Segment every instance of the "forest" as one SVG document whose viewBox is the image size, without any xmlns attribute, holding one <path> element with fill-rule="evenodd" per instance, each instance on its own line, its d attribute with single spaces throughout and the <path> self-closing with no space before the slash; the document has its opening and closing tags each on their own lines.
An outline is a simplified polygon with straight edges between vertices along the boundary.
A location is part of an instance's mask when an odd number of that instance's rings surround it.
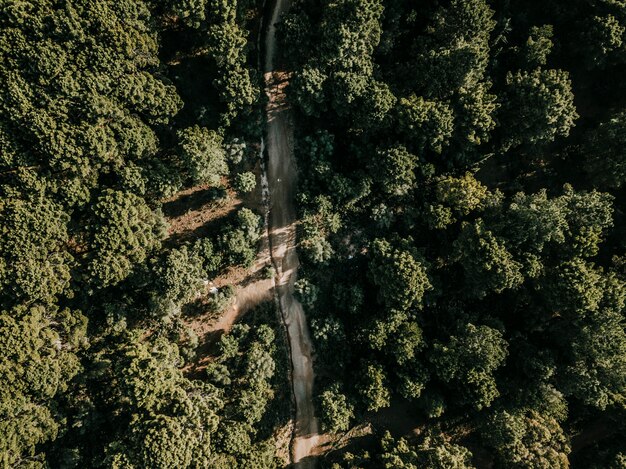
<svg viewBox="0 0 626 469">
<path fill-rule="evenodd" d="M 278 285 L 266 210 L 281 210 L 264 200 L 269 84 L 260 64 L 273 7 L 288 4 L 277 24 L 276 63 L 283 79 L 297 171 L 297 251 L 300 263 L 293 291 L 305 312 L 313 343 L 314 401 L 321 442 L 298 467 L 365 469 L 561 468 L 626 469 L 626 80 L 626 2 L 622 0 L 51 0 L 0 0 L 0 466 L 10 468 L 217 468 L 280 468 L 296 463 L 289 450 L 299 430 L 295 415 L 294 353 L 285 316 L 270 293 L 220 330 L 211 328 L 242 304 L 247 285 Z"/>
<path fill-rule="evenodd" d="M 325 432 L 344 432 L 388 408 L 387 421 L 409 413 L 409 439 L 380 430 L 377 442 L 365 449 L 356 445 L 332 451 L 324 458 L 328 467 L 445 468 L 487 467 L 510 468 L 626 468 L 626 374 L 624 189 L 626 185 L 626 97 L 623 80 L 626 63 L 626 3 L 616 0 L 569 1 L 465 0 L 437 1 L 373 0 L 296 0 L 280 27 L 283 59 L 292 75 L 289 87 L 297 134 L 295 153 L 299 169 L 299 242 L 302 266 L 296 288 L 307 311 L 316 350 L 317 409 Z"/>
<path fill-rule="evenodd" d="M 253 261 L 262 224 L 260 215 L 243 206 L 219 219 L 200 236 L 175 236 L 168 225 L 168 199 L 184 189 L 200 186 L 216 205 L 255 188 L 256 176 L 248 170 L 255 149 L 245 142 L 255 142 L 261 133 L 260 82 L 257 75 L 255 41 L 249 41 L 260 6 L 246 1 L 193 2 L 6 0 L 0 2 L 0 443 L 0 466 L 8 468 L 133 468 L 276 467 L 274 424 L 284 417 L 283 401 L 288 400 L 283 337 L 275 315 L 263 305 L 211 344 L 211 360 L 197 361 L 199 338 L 189 326 L 194 304 L 207 282 L 233 266 L 247 266 Z M 203 308 L 217 314 L 232 301 L 233 287 L 225 286 Z"/>
</svg>

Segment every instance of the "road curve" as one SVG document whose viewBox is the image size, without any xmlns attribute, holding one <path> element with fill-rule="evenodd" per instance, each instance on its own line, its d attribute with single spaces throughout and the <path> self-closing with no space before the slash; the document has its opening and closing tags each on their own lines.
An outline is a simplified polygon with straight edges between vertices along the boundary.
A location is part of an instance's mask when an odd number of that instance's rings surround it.
<svg viewBox="0 0 626 469">
<path fill-rule="evenodd" d="M 265 55 L 264 66 L 265 90 L 268 97 L 267 114 L 266 145 L 268 156 L 267 176 L 270 192 L 270 206 L 268 224 L 271 255 L 276 272 L 276 288 L 282 316 L 285 323 L 289 342 L 292 365 L 291 375 L 296 413 L 293 439 L 291 445 L 291 460 L 297 468 L 315 467 L 315 463 L 311 453 L 318 440 L 318 423 L 314 413 L 313 388 L 312 348 L 310 335 L 302 305 L 292 296 L 299 263 L 296 250 L 296 212 L 294 203 L 297 175 L 293 152 L 293 131 L 283 89 L 286 82 L 286 74 L 274 66 L 276 24 L 281 16 L 289 7 L 289 0 L 269 0 L 275 2 L 265 32 Z"/>
</svg>

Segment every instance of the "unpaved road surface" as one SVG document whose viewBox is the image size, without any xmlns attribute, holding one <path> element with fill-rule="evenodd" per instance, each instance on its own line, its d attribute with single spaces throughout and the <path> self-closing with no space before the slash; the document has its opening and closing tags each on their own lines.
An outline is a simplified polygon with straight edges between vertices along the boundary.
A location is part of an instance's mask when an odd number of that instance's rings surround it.
<svg viewBox="0 0 626 469">
<path fill-rule="evenodd" d="M 310 335 L 302 306 L 293 296 L 294 284 L 299 263 L 296 250 L 296 212 L 294 204 L 297 174 L 292 148 L 293 132 L 283 90 L 287 74 L 274 68 L 275 38 L 275 25 L 284 11 L 289 7 L 288 0 L 276 0 L 266 29 L 264 72 L 266 90 L 269 100 L 267 110 L 267 140 L 268 164 L 267 173 L 270 192 L 270 208 L 268 224 L 272 261 L 276 270 L 276 289 L 289 340 L 292 366 L 292 381 L 296 412 L 294 435 L 291 448 L 292 460 L 296 467 L 305 468 L 316 466 L 311 454 L 318 441 L 318 423 L 314 415 L 313 388 L 312 348 Z"/>
</svg>

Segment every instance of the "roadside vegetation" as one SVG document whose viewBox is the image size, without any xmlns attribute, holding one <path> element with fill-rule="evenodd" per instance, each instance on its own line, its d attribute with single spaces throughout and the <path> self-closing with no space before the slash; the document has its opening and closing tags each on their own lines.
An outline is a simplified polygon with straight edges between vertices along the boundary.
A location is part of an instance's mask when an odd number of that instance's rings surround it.
<svg viewBox="0 0 626 469">
<path fill-rule="evenodd" d="M 232 2 L 153 2 L 140 0 L 64 2 L 54 0 L 8 1 L 0 6 L 0 462 L 3 467 L 115 468 L 277 467 L 275 432 L 289 417 L 285 357 L 282 333 L 271 305 L 251 314 L 230 332 L 213 340 L 201 365 L 197 354 L 200 339 L 188 325 L 192 313 L 217 315 L 232 303 L 233 290 L 229 285 L 209 293 L 209 283 L 233 266 L 247 267 L 254 261 L 262 228 L 260 215 L 243 206 L 180 239 L 171 235 L 162 200 L 175 201 L 179 191 L 197 186 L 216 203 L 227 202 L 235 187 L 242 192 L 253 191 L 261 130 L 261 103 L 256 44 L 260 5 L 250 1 Z M 189 307 L 201 297 L 203 312 Z"/>
<path fill-rule="evenodd" d="M 625 458 L 626 336 L 624 319 L 626 295 L 624 263 L 625 97 L 622 81 L 607 78 L 624 75 L 626 8 L 621 2 L 540 2 L 465 0 L 408 2 L 403 0 L 296 0 L 280 28 L 282 59 L 294 73 L 287 91 L 296 119 L 300 222 L 299 247 L 302 262 L 297 290 L 309 318 L 316 349 L 318 410 L 325 432 L 340 434 L 390 408 L 408 409 L 419 437 L 385 436 L 385 425 L 377 425 L 378 443 L 331 452 L 324 462 L 335 467 L 525 467 L 623 467 Z"/>
</svg>

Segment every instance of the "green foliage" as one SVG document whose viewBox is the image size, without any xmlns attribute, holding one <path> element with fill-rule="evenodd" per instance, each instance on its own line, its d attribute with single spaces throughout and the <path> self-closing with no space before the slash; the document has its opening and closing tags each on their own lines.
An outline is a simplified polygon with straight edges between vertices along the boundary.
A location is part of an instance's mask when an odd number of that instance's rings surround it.
<svg viewBox="0 0 626 469">
<path fill-rule="evenodd" d="M 236 378 L 226 401 L 225 416 L 228 418 L 222 421 L 218 430 L 217 449 L 228 454 L 236 455 L 238 460 L 250 458 L 254 460 L 265 460 L 268 465 L 259 467 L 274 467 L 273 453 L 264 448 L 253 445 L 256 424 L 263 418 L 274 395 L 271 384 L 276 372 L 275 349 L 275 332 L 264 323 L 254 331 L 247 325 L 240 324 L 233 327 L 230 334 L 222 336 L 221 341 L 222 352 L 218 362 L 230 370 L 237 370 Z"/>
<path fill-rule="evenodd" d="M 582 467 L 599 452 L 598 464 L 612 464 L 623 448 L 599 441 L 568 462 L 567 437 L 624 406 L 623 266 L 609 259 L 622 259 L 623 243 L 622 84 L 603 79 L 620 73 L 624 60 L 623 33 L 626 11 L 623 1 L 573 2 L 489 2 L 485 0 L 385 2 L 382 15 L 376 2 L 352 0 L 344 2 L 294 2 L 281 27 L 281 54 L 293 77 L 288 88 L 293 107 L 299 176 L 299 250 L 307 281 L 297 285 L 299 298 L 306 303 L 316 355 L 316 379 L 324 398 L 321 416 L 331 425 L 342 395 L 355 404 L 353 422 L 361 421 L 364 414 L 399 402 L 417 408 L 406 416 L 423 432 L 416 443 L 394 443 L 382 453 L 330 454 L 324 461 L 345 467 L 434 467 L 471 467 L 470 455 L 457 442 L 476 444 L 485 417 L 507 409 L 519 434 L 496 446 L 488 443 L 499 467 Z M 419 411 L 442 424 L 446 434 L 430 433 L 435 425 L 412 414 Z M 479 453 L 474 463 L 485 463 Z"/>
<path fill-rule="evenodd" d="M 413 364 L 418 351 L 424 346 L 422 331 L 417 323 L 413 322 L 404 322 L 399 325 L 392 338 L 392 344 L 391 351 L 395 356 L 398 364 L 403 365 L 409 362 Z"/>
<path fill-rule="evenodd" d="M 184 246 L 181 248 L 170 251 L 154 269 L 155 281 L 155 290 L 156 314 L 165 317 L 179 314 L 181 306 L 191 301 L 201 290 L 205 276 L 200 255 Z"/>
<path fill-rule="evenodd" d="M 219 242 L 221 248 L 225 250 L 226 254 L 226 259 L 229 264 L 239 265 L 247 267 L 251 266 L 256 254 L 252 244 L 241 229 L 237 229 L 233 230 L 227 230 L 225 234 L 222 235 Z"/>
<path fill-rule="evenodd" d="M 111 190 L 106 190 L 95 200 L 89 211 L 89 224 L 87 228 L 87 271 L 92 282 L 98 287 L 104 287 L 117 284 L 129 275 L 135 264 L 143 262 L 151 251 L 159 247 L 163 223 L 159 215 L 151 210 L 146 204 L 144 200 L 134 194 Z"/>
<path fill-rule="evenodd" d="M 2 305 L 9 305 L 15 302 L 28 301 L 54 302 L 57 295 L 69 292 L 70 270 L 74 258 L 64 249 L 69 242 L 67 226 L 69 217 L 60 206 L 49 200 L 40 197 L 32 201 L 13 199 L 0 200 L 0 217 L 3 221 L 0 230 L 0 295 Z"/>
<path fill-rule="evenodd" d="M 240 26 L 241 20 L 238 16 L 239 10 L 236 2 L 215 1 L 209 3 L 210 24 L 206 25 L 208 36 L 208 52 L 215 62 L 217 69 L 213 83 L 219 98 L 226 110 L 221 114 L 221 122 L 227 126 L 233 123 L 235 118 L 245 113 L 259 98 L 260 91 L 256 84 L 254 71 L 248 68 L 246 49 L 247 45 L 246 30 Z"/>
<path fill-rule="evenodd" d="M 243 160 L 246 153 L 246 149 L 247 147 L 246 143 L 237 138 L 234 138 L 225 145 L 225 149 L 228 157 L 229 162 L 236 165 L 240 164 Z"/>
<path fill-rule="evenodd" d="M 553 36 L 553 29 L 552 25 L 544 25 L 539 27 L 537 26 L 530 27 L 529 36 L 526 42 L 522 47 L 520 51 L 522 63 L 525 69 L 534 69 L 545 65 L 554 45 L 552 40 Z"/>
<path fill-rule="evenodd" d="M 224 233 L 220 236 L 218 244 L 225 252 L 225 259 L 230 264 L 240 265 L 248 267 L 252 264 L 256 255 L 255 245 L 260 238 L 261 228 L 261 217 L 255 214 L 247 208 L 243 208 L 237 213 L 235 222 L 224 229 Z"/>
<path fill-rule="evenodd" d="M 208 274 L 216 274 L 222 265 L 222 255 L 216 251 L 214 244 L 209 238 L 202 238 L 197 240 L 193 247 L 193 251 L 199 256 L 202 262 L 202 269 Z"/>
<path fill-rule="evenodd" d="M 40 445 L 55 439 L 62 429 L 64 417 L 52 400 L 67 391 L 69 383 L 82 369 L 77 353 L 85 341 L 86 319 L 78 313 L 67 310 L 60 311 L 55 307 L 34 306 L 28 307 L 20 306 L 0 313 L 0 387 L 3 393 L 0 402 L 0 456 L 5 464 L 15 467 L 40 460 Z"/>
<path fill-rule="evenodd" d="M 427 95 L 434 97 L 448 96 L 453 90 L 470 87 L 480 81 L 488 63 L 489 43 L 489 36 L 496 24 L 493 18 L 494 13 L 485 0 L 453 0 L 447 8 L 441 6 L 434 14 L 425 36 L 420 36 L 416 41 L 415 47 L 418 52 L 415 69 L 420 71 L 416 79 L 420 86 L 425 88 Z"/>
<path fill-rule="evenodd" d="M 624 229 L 624 87 L 618 79 L 625 61 L 626 4 L 621 0 L 529 2 L 473 0 L 425 1 L 335 0 L 295 1 L 280 20 L 276 63 L 286 74 L 300 180 L 298 238 L 305 275 L 294 287 L 308 314 L 316 357 L 317 414 L 326 428 L 338 432 L 360 423 L 362 415 L 401 402 L 422 432 L 413 441 L 385 438 L 379 453 L 345 454 L 346 467 L 471 467 L 470 452 L 460 444 L 484 445 L 498 467 L 623 467 L 626 451 L 619 437 L 626 392 Z M 175 228 L 161 251 L 165 223 L 157 208 L 162 204 L 180 222 L 178 208 L 196 196 L 164 200 L 189 185 L 218 185 L 229 176 L 228 164 L 241 169 L 247 141 L 259 141 L 262 107 L 256 45 L 260 4 L 249 1 L 203 0 L 65 2 L 34 0 L 4 2 L 0 10 L 0 458 L 9 467 L 276 467 L 274 432 L 288 420 L 287 354 L 281 336 L 259 319 L 273 317 L 269 309 L 249 313 L 212 347 L 201 347 L 185 324 L 202 320 L 188 317 L 188 307 L 206 280 L 235 264 L 251 265 L 261 236 L 261 219 L 246 209 L 181 234 Z M 597 421 L 617 432 L 579 449 L 568 462 L 569 438 L 579 431 L 582 442 Z M 202 302 L 208 313 L 222 310 L 233 298 L 228 286 Z M 233 187 L 244 193 L 255 189 L 251 173 L 232 174 Z M 212 351 L 212 356 L 195 357 L 195 351 Z"/>
<path fill-rule="evenodd" d="M 214 131 L 196 125 L 192 127 L 179 131 L 178 136 L 179 142 L 181 163 L 183 170 L 187 172 L 194 183 L 205 183 L 211 185 L 217 185 L 220 181 L 221 177 L 228 173 L 228 168 L 225 160 L 226 155 L 222 145 L 222 138 Z"/>
<path fill-rule="evenodd" d="M 471 86 L 459 89 L 459 96 L 455 119 L 456 131 L 462 139 L 462 145 L 480 145 L 486 143 L 491 139 L 491 133 L 496 129 L 496 122 L 495 115 L 497 110 L 500 106 L 497 102 L 497 96 L 490 93 L 491 83 L 487 82 L 480 82 Z"/>
<path fill-rule="evenodd" d="M 626 390 L 626 334 L 623 327 L 624 295 L 625 285 L 611 278 L 607 283 L 613 284 L 605 287 L 606 294 L 597 310 L 588 312 L 587 317 L 574 323 L 568 332 L 568 336 L 576 339 L 564 346 L 568 358 L 565 364 L 561 381 L 562 389 L 567 396 L 574 396 L 585 404 L 602 410 L 611 405 L 623 405 L 623 397 Z"/>
<path fill-rule="evenodd" d="M 584 315 L 588 312 L 597 310 L 603 295 L 603 280 L 601 272 L 597 271 L 592 265 L 580 259 L 576 259 L 560 265 L 548 274 L 548 278 L 543 289 L 543 292 L 550 310 L 568 318 L 575 318 L 580 315 Z"/>
<path fill-rule="evenodd" d="M 493 203 L 494 196 L 488 192 L 487 188 L 477 181 L 471 173 L 466 173 L 463 177 L 457 178 L 449 176 L 440 179 L 436 182 L 435 191 L 436 204 L 430 204 L 424 208 L 424 217 L 431 228 L 442 229 L 448 225 L 456 222 L 459 217 L 465 217 L 477 209 L 483 208 L 491 202 Z"/>
<path fill-rule="evenodd" d="M 574 103 L 574 96 L 571 90 L 571 83 L 568 72 L 560 70 L 544 70 L 539 68 L 529 72 L 508 73 L 506 78 L 507 88 L 506 100 L 503 102 L 502 115 L 503 124 L 510 126 L 503 144 L 505 150 L 518 145 L 525 144 L 534 145 L 548 143 L 560 136 L 564 137 L 568 136 L 578 116 Z"/>
<path fill-rule="evenodd" d="M 503 338 L 501 332 L 487 326 L 476 326 L 468 324 L 459 330 L 459 334 L 451 336 L 446 345 L 435 341 L 431 361 L 434 366 L 436 375 L 444 382 L 452 383 L 456 391 L 462 396 L 463 402 L 473 405 L 477 409 L 488 407 L 499 394 L 496 384 L 494 373 L 504 362 L 507 356 L 507 343 Z"/>
<path fill-rule="evenodd" d="M 235 291 L 233 287 L 228 284 L 210 297 L 207 303 L 207 308 L 209 312 L 214 313 L 220 313 L 224 311 L 232 302 L 235 294 Z"/>
<path fill-rule="evenodd" d="M 117 89 L 119 97 L 122 101 L 127 103 L 131 111 L 141 115 L 149 124 L 167 124 L 170 116 L 174 116 L 181 106 L 180 98 L 173 91 L 172 87 L 166 85 L 162 82 L 154 79 L 152 75 L 144 71 L 131 75 L 124 75 Z"/>
<path fill-rule="evenodd" d="M 330 315 L 325 317 L 316 317 L 311 320 L 311 333 L 316 344 L 319 344 L 321 351 L 318 355 L 321 366 L 341 369 L 345 366 L 345 362 L 344 358 L 341 354 L 346 338 L 346 332 L 341 322 L 335 317 Z M 315 308 L 310 308 L 310 312 L 315 312 Z"/>
<path fill-rule="evenodd" d="M 234 181 L 234 185 L 235 189 L 241 193 L 247 193 L 251 192 L 255 189 L 256 185 L 256 176 L 251 172 L 245 172 L 243 173 L 238 173 L 235 177 Z"/>
<path fill-rule="evenodd" d="M 129 401 L 133 418 L 131 425 L 109 444 L 107 450 L 107 459 L 112 466 L 127 462 L 138 467 L 192 467 L 196 465 L 210 464 L 210 435 L 216 431 L 218 420 L 217 414 L 223 405 L 217 390 L 213 386 L 187 380 L 178 368 L 179 358 L 176 347 L 163 340 L 158 340 L 154 343 L 134 341 L 127 343 L 114 366 L 125 368 L 125 373 L 115 372 L 120 377 L 119 388 L 121 398 Z"/>
<path fill-rule="evenodd" d="M 332 257 L 334 252 L 328 240 L 329 235 L 337 233 L 341 227 L 341 219 L 329 197 L 324 196 L 320 196 L 313 201 L 311 209 L 306 211 L 302 216 L 301 229 L 302 234 L 300 244 L 300 246 L 306 256 L 312 261 L 316 263 L 323 263 Z"/>
<path fill-rule="evenodd" d="M 297 63 L 300 56 L 301 50 L 311 50 L 306 47 L 311 44 L 313 31 L 312 32 L 311 20 L 305 11 L 301 8 L 303 4 L 296 2 L 296 7 L 284 12 L 281 22 L 277 24 L 277 31 L 276 36 L 280 43 L 281 59 L 287 61 L 291 64 Z"/>
<path fill-rule="evenodd" d="M 448 177 L 442 178 L 437 182 L 436 189 L 436 199 L 449 207 L 460 216 L 466 216 L 473 211 L 482 206 L 489 195 L 487 188 L 474 178 L 471 173 L 465 173 L 465 175 L 459 178 Z"/>
<path fill-rule="evenodd" d="M 397 99 L 388 84 L 374 80 L 369 80 L 365 87 L 365 91 L 358 101 L 356 109 L 354 111 L 354 117 L 353 121 L 355 126 L 362 127 L 368 131 L 376 133 L 379 128 L 384 128 L 389 125 L 393 109 L 397 103 Z"/>
<path fill-rule="evenodd" d="M 417 445 L 410 444 L 403 438 L 397 441 L 392 438 L 388 431 L 384 436 L 381 443 L 383 452 L 380 456 L 382 467 L 390 469 L 403 468 L 410 469 L 422 467 L 437 469 L 470 469 L 474 467 L 471 462 L 472 453 L 465 447 L 451 443 L 444 435 L 431 432 L 421 437 Z"/>
<path fill-rule="evenodd" d="M 66 206 L 84 205 L 89 199 L 89 192 L 97 186 L 101 175 L 113 181 L 127 177 L 127 165 L 146 168 L 157 151 L 157 139 L 149 124 L 167 124 L 182 105 L 174 87 L 154 73 L 158 49 L 156 38 L 148 24 L 150 14 L 144 2 L 101 2 L 78 6 L 72 4 L 60 6 L 50 0 L 38 0 L 31 8 L 15 3 L 8 5 L 1 19 L 0 60 L 4 85 L 0 96 L 2 145 L 11 150 L 2 156 L 2 170 L 36 169 L 47 184 L 48 192 Z M 140 185 L 152 186 L 148 174 L 138 169 L 136 173 Z"/>
<path fill-rule="evenodd" d="M 437 418 L 442 416 L 445 412 L 446 408 L 446 404 L 444 398 L 440 395 L 436 393 L 430 392 L 426 392 L 420 398 L 419 403 L 425 414 L 429 418 Z"/>
<path fill-rule="evenodd" d="M 359 393 L 365 406 L 368 411 L 375 411 L 385 407 L 389 407 L 391 395 L 388 386 L 386 374 L 381 364 L 370 363 L 364 366 L 361 382 L 358 388 Z"/>
<path fill-rule="evenodd" d="M 483 221 L 479 219 L 473 224 L 465 223 L 459 238 L 453 243 L 455 256 L 459 259 L 463 269 L 468 290 L 468 295 L 480 298 L 491 292 L 500 293 L 507 289 L 519 287 L 523 281 L 523 277 L 521 273 L 522 265 L 515 260 L 504 244 L 502 240 L 497 238 L 493 233 L 485 228 Z"/>
<path fill-rule="evenodd" d="M 602 123 L 595 129 L 588 132 L 582 147 L 585 167 L 596 187 L 605 188 L 620 188 L 626 180 L 626 154 L 623 149 L 626 144 L 626 113 L 621 113 Z"/>
<path fill-rule="evenodd" d="M 380 39 L 381 30 L 379 23 L 383 8 L 382 3 L 378 0 L 329 0 L 324 11 L 321 28 L 325 32 L 321 46 L 322 60 L 335 69 L 346 71 L 351 70 L 361 75 L 371 74 L 371 56 Z"/>
<path fill-rule="evenodd" d="M 505 210 L 502 219 L 503 226 L 499 230 L 507 233 L 510 244 L 517 248 L 541 254 L 547 244 L 561 244 L 565 242 L 565 236 L 569 229 L 567 219 L 567 210 L 564 203 L 564 199 L 548 199 L 547 191 L 543 190 L 536 194 L 528 195 L 520 192 L 514 195 L 510 204 Z"/>
<path fill-rule="evenodd" d="M 255 242 L 259 240 L 261 232 L 261 217 L 250 210 L 251 209 L 243 208 L 237 212 L 236 219 L 236 226 L 243 231 L 245 235 L 251 242 Z"/>
<path fill-rule="evenodd" d="M 413 306 L 420 307 L 424 293 L 432 288 L 425 268 L 423 258 L 405 249 L 394 248 L 387 240 L 375 240 L 372 249 L 372 259 L 369 266 L 369 277 L 374 284 L 379 287 L 379 301 L 385 306 L 391 309 L 407 309 Z"/>
<path fill-rule="evenodd" d="M 168 252 L 159 252 L 167 227 L 158 209 L 162 201 L 189 183 L 218 184 L 228 172 L 223 140 L 236 141 L 228 120 L 240 115 L 243 128 L 257 111 L 249 108 L 258 98 L 257 76 L 247 68 L 252 3 L 190 1 L 147 2 L 136 0 L 85 2 L 35 0 L 27 2 L 4 2 L 0 8 L 0 340 L 0 464 L 9 467 L 217 467 L 219 460 L 233 456 L 219 454 L 213 441 L 220 421 L 226 421 L 223 396 L 233 393 L 222 383 L 220 388 L 183 375 L 184 358 L 192 357 L 198 341 L 180 318 L 181 307 L 195 297 L 207 273 L 216 274 L 224 265 L 219 244 L 204 239 L 182 248 L 174 235 L 167 242 Z M 245 427 L 252 445 L 241 456 L 241 467 L 274 467 L 273 442 L 257 435 L 273 390 L 268 378 L 250 413 L 256 416 Z M 256 216 L 242 211 L 235 222 L 253 256 L 260 227 Z M 215 93 L 205 90 L 198 106 L 185 76 L 203 77 L 217 86 Z M 275 353 L 265 330 L 258 346 L 268 353 Z M 253 362 L 268 360 L 245 346 L 241 350 Z M 207 127 L 213 113 L 221 119 L 219 132 Z M 240 379 L 241 369 L 229 370 L 233 379 Z M 177 115 L 183 104 L 177 90 L 186 98 L 185 111 Z"/>
<path fill-rule="evenodd" d="M 377 151 L 377 157 L 378 161 L 377 168 L 377 177 L 380 179 L 383 190 L 390 195 L 405 195 L 415 183 L 414 166 L 415 168 L 417 158 L 409 153 L 404 146 L 397 146 L 386 149 Z"/>
<path fill-rule="evenodd" d="M 310 67 L 306 67 L 296 74 L 290 87 L 292 91 L 294 98 L 305 114 L 312 116 L 317 116 L 323 109 L 319 109 L 325 100 L 324 85 L 328 77 L 317 68 Z"/>
<path fill-rule="evenodd" d="M 566 208 L 566 220 L 569 227 L 567 241 L 570 252 L 585 257 L 597 255 L 605 231 L 613 225 L 612 215 L 613 211 L 612 204 L 613 198 L 608 194 L 595 191 L 587 192 L 575 192 L 571 186 L 565 185 L 562 200 Z"/>
<path fill-rule="evenodd" d="M 345 394 L 341 393 L 338 386 L 336 385 L 330 387 L 320 394 L 318 407 L 322 413 L 321 418 L 324 432 L 334 432 L 347 431 L 350 427 L 350 422 L 354 415 L 354 407 L 348 400 Z"/>
<path fill-rule="evenodd" d="M 417 151 L 421 152 L 428 150 L 440 154 L 448 145 L 453 132 L 453 121 L 454 117 L 451 109 L 445 102 L 437 101 L 429 101 L 413 95 L 407 99 L 402 97 L 399 104 L 399 125 L 406 137 L 410 139 Z"/>
<path fill-rule="evenodd" d="M 309 308 L 311 308 L 314 306 L 319 294 L 319 288 L 313 284 L 305 278 L 300 278 L 295 282 L 294 287 L 294 292 L 297 296 L 297 299 L 304 305 Z"/>
<path fill-rule="evenodd" d="M 206 14 L 207 0 L 170 0 L 170 7 L 172 10 L 182 21 L 185 25 L 195 28 L 199 28 L 204 20 L 206 19 Z"/>
<path fill-rule="evenodd" d="M 626 30 L 626 26 L 614 16 L 610 14 L 599 16 L 595 15 L 586 19 L 583 34 L 583 52 L 586 63 L 589 68 L 604 68 L 615 62 L 622 62 L 625 56 L 624 37 Z"/>
<path fill-rule="evenodd" d="M 355 108 L 366 109 L 358 105 L 363 101 L 372 105 L 362 117 L 360 125 L 369 126 L 381 121 L 393 105 L 394 100 L 393 96 L 385 84 L 374 81 L 370 78 L 373 72 L 372 55 L 380 40 L 381 31 L 380 24 L 383 6 L 379 0 L 326 0 L 320 20 L 320 27 L 324 34 L 320 36 L 319 53 L 308 61 L 295 77 L 293 87 L 293 95 L 307 115 L 317 116 L 326 109 L 324 99 L 330 99 L 330 107 L 340 115 L 345 115 Z M 301 38 L 306 42 L 308 35 L 305 17 L 295 14 L 286 18 L 281 33 L 287 42 Z M 287 54 L 283 54 L 290 60 L 294 60 Z"/>
<path fill-rule="evenodd" d="M 275 443 L 269 436 L 274 429 L 270 407 L 275 406 L 276 358 L 281 356 L 276 347 L 274 330 L 265 323 L 258 323 L 254 330 L 248 325 L 237 325 L 220 339 L 221 349 L 206 366 L 206 380 L 192 379 L 182 373 L 183 362 L 176 345 L 163 336 L 148 335 L 142 330 L 114 332 L 94 345 L 93 356 L 95 368 L 84 379 L 81 398 L 90 411 L 77 421 L 98 432 L 98 440 L 92 441 L 89 434 L 73 430 L 63 442 L 69 448 L 75 448 L 80 461 L 102 461 L 110 467 L 179 467 L 183 468 L 218 467 L 229 461 L 237 467 L 277 467 L 274 452 Z"/>
<path fill-rule="evenodd" d="M 509 246 L 515 250 L 529 252 L 539 255 L 550 248 L 557 248 L 563 255 L 589 257 L 596 254 L 605 232 L 612 224 L 612 199 L 610 195 L 594 191 L 590 192 L 575 192 L 570 185 L 566 185 L 561 196 L 548 199 L 546 190 L 530 195 L 519 193 L 513 196 L 511 203 L 503 211 L 496 214 L 494 230 L 507 238 Z"/>
<path fill-rule="evenodd" d="M 570 451 L 567 439 L 557 421 L 553 418 L 544 416 L 533 410 L 520 410 L 512 412 L 501 410 L 493 413 L 489 418 L 482 433 L 483 437 L 488 444 L 495 449 L 498 459 L 498 467 L 525 468 L 565 468 L 569 467 L 567 456 Z"/>
</svg>

